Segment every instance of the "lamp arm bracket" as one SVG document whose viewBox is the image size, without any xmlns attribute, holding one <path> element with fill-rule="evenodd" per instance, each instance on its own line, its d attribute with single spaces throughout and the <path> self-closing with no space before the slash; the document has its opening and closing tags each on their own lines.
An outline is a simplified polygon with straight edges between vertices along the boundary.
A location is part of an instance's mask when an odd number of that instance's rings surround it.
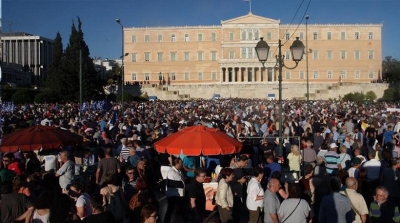
<svg viewBox="0 0 400 223">
<path fill-rule="evenodd" d="M 283 62 L 282 64 L 284 67 L 290 70 L 295 69 L 298 65 L 299 61 L 295 61 L 295 66 L 293 67 L 287 67 Z"/>
</svg>

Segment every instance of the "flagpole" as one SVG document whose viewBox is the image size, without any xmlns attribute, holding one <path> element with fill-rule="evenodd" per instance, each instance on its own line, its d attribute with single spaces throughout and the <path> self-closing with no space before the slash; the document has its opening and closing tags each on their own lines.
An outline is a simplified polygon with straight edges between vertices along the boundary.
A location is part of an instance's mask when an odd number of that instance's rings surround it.
<svg viewBox="0 0 400 223">
<path fill-rule="evenodd" d="M 252 12 L 251 5 L 251 0 L 249 2 L 250 8 L 250 12 L 249 10 L 250 14 Z"/>
</svg>

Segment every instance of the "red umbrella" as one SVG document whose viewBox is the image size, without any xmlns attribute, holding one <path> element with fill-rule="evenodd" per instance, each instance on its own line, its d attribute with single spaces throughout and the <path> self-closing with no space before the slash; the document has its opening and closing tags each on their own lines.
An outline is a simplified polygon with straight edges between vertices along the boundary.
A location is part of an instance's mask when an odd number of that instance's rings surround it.
<svg viewBox="0 0 400 223">
<path fill-rule="evenodd" d="M 83 141 L 83 137 L 77 134 L 73 133 L 69 131 L 54 127 L 48 126 L 37 125 L 32 127 L 21 129 L 14 132 L 6 135 L 2 138 L 1 145 L 1 152 L 15 152 L 19 150 L 26 152 L 29 151 L 44 149 L 53 149 L 68 145 L 75 145 Z"/>
<path fill-rule="evenodd" d="M 231 154 L 240 152 L 242 145 L 239 141 L 229 136 L 225 133 L 214 128 L 210 128 L 200 125 L 196 125 L 198 126 L 188 127 L 161 140 L 155 143 L 155 148 L 158 152 L 163 153 L 175 154 L 176 155 L 181 153 L 181 150 L 184 155 L 191 156 L 197 156 L 201 154 L 207 155 Z"/>
</svg>

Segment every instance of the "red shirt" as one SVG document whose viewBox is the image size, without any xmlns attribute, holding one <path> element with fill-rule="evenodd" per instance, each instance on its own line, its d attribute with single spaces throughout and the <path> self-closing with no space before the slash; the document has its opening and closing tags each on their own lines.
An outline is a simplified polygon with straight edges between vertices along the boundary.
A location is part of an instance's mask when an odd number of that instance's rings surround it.
<svg viewBox="0 0 400 223">
<path fill-rule="evenodd" d="M 19 162 L 15 161 L 11 163 L 10 163 L 7 168 L 7 169 L 12 171 L 16 173 L 17 175 L 21 174 L 22 171 L 21 170 L 19 164 Z"/>
</svg>

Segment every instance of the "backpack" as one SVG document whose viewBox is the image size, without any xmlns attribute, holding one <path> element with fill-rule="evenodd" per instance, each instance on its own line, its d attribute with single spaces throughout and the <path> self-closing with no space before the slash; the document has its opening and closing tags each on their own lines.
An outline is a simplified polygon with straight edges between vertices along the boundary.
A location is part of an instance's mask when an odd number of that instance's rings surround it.
<svg viewBox="0 0 400 223">
<path fill-rule="evenodd" d="M 136 193 L 135 196 L 134 194 L 130 200 L 129 205 L 129 209 L 132 210 L 136 210 L 134 209 L 138 207 L 141 206 L 141 202 L 139 200 L 139 193 L 141 192 Z"/>
<path fill-rule="evenodd" d="M 109 193 L 108 198 L 108 203 L 106 207 L 106 211 L 110 212 L 114 217 L 117 221 L 123 219 L 125 215 L 125 207 L 121 189 L 119 187 L 118 190 L 114 193 L 112 193 L 108 186 L 106 188 Z"/>
</svg>

